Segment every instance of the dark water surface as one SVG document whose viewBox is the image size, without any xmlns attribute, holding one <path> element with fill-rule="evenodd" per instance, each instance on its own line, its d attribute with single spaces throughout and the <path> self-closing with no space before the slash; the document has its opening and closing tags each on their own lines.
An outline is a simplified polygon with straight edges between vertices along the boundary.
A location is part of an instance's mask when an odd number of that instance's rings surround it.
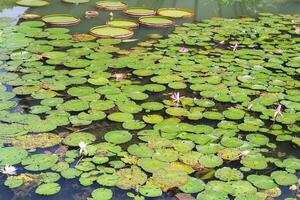
<svg viewBox="0 0 300 200">
<path fill-rule="evenodd" d="M 194 11 L 194 17 L 187 19 L 177 20 L 177 24 L 181 24 L 185 22 L 193 22 L 214 17 L 236 18 L 241 17 L 256 17 L 258 12 L 268 12 L 278 14 L 300 14 L 300 1 L 294 0 L 232 0 L 233 3 L 226 4 L 221 0 L 124 0 L 130 7 L 147 7 L 155 9 L 166 7 L 174 7 L 190 9 Z M 109 12 L 98 9 L 99 16 L 92 19 L 85 19 L 84 14 L 86 10 L 96 10 L 95 5 L 96 0 L 92 0 L 88 3 L 77 5 L 64 3 L 59 0 L 49 0 L 50 6 L 39 8 L 32 8 L 28 9 L 23 7 L 13 6 L 16 0 L 0 0 L 0 17 L 4 16 L 16 18 L 15 24 L 18 22 L 18 16 L 25 12 L 43 15 L 58 13 L 68 13 L 77 16 L 81 18 L 81 23 L 71 28 L 73 33 L 84 33 L 88 32 L 90 28 L 103 24 L 110 19 Z M 15 190 L 11 190 L 3 186 L 4 177 L 0 174 L 0 200 L 84 200 L 89 196 L 93 189 L 97 188 L 96 184 L 90 187 L 79 186 L 77 178 L 75 181 L 61 179 L 60 183 L 62 187 L 61 191 L 56 195 L 48 197 L 42 197 L 34 193 L 35 188 L 26 187 L 22 187 Z M 165 36 L 173 30 L 173 28 L 150 28 L 142 27 L 135 31 L 134 38 L 139 40 L 137 41 L 142 41 L 146 39 L 148 34 L 155 33 L 161 34 Z M 277 147 L 289 155 L 296 155 L 297 151 L 288 143 L 282 142 Z M 127 191 L 123 191 L 117 188 L 112 188 L 114 195 L 114 200 L 125 200 L 129 199 L 126 194 Z M 282 189 L 284 194 L 276 199 L 280 200 L 292 196 L 290 192 L 286 187 Z M 106 130 L 102 131 L 108 131 L 113 126 L 111 122 L 109 124 L 105 121 L 97 124 Z M 155 200 L 162 199 L 166 200 L 177 199 L 168 194 L 158 198 L 148 198 Z M 114 18 L 130 18 L 121 12 L 114 12 Z M 130 47 L 135 45 L 135 43 L 129 43 L 125 46 Z"/>
</svg>

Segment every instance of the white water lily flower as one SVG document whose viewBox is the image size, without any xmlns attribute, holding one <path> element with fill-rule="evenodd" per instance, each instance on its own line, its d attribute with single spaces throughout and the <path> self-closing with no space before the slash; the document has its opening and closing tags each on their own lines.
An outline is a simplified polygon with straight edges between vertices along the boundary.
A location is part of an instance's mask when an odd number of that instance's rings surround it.
<svg viewBox="0 0 300 200">
<path fill-rule="evenodd" d="M 81 141 L 78 146 L 80 147 L 80 154 L 85 153 L 87 153 L 87 145 L 89 144 L 85 143 L 87 142 Z"/>
<path fill-rule="evenodd" d="M 11 175 L 15 175 L 16 173 L 16 168 L 14 166 L 10 165 L 4 165 L 6 166 L 2 169 L 0 169 L 0 172 L 4 174 Z"/>
<path fill-rule="evenodd" d="M 290 190 L 294 190 L 293 191 L 298 189 L 297 185 L 293 184 L 295 185 L 291 185 L 289 188 Z"/>
<path fill-rule="evenodd" d="M 246 150 L 242 152 L 241 155 L 244 156 L 248 155 L 250 152 L 250 150 Z"/>
</svg>

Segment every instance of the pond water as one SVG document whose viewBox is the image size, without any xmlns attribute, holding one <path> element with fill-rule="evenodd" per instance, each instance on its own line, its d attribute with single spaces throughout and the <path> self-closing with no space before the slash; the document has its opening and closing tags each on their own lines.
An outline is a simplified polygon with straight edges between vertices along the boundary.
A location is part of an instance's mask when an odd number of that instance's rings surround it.
<svg viewBox="0 0 300 200">
<path fill-rule="evenodd" d="M 131 7 L 145 7 L 157 10 L 161 8 L 180 8 L 193 10 L 194 16 L 176 20 L 176 26 L 160 28 L 142 26 L 134 30 L 133 40 L 100 40 L 89 42 L 72 42 L 71 34 L 88 33 L 91 28 L 106 24 L 112 17 L 109 11 L 98 9 L 99 16 L 88 19 L 84 16 L 87 10 L 95 10 L 96 0 L 76 5 L 56 0 L 49 0 L 49 6 L 29 8 L 15 5 L 14 1 L 6 0 L 0 2 L 0 19 L 7 20 L 1 17 L 13 17 L 9 24 L 17 29 L 0 25 L 1 102 L 0 121 L 0 165 L 11 164 L 17 167 L 18 179 L 13 176 L 0 175 L 0 200 L 55 200 L 106 200 L 113 193 L 112 199 L 151 199 L 210 200 L 236 199 L 240 200 L 281 199 L 296 200 L 299 190 L 299 171 L 300 95 L 299 91 L 300 15 L 300 2 L 296 0 L 213 0 L 123 0 Z M 79 24 L 63 29 L 48 29 L 43 25 L 19 18 L 24 12 L 43 16 L 54 14 L 70 14 L 82 19 Z M 79 156 L 78 141 L 88 142 L 87 155 Z M 55 133 L 54 138 L 31 138 L 26 140 L 25 135 Z M 113 19 L 133 19 L 121 11 L 113 11 Z M 193 194 L 181 199 L 174 197 L 178 193 Z M 159 34 L 162 38 L 149 40 L 149 34 Z M 44 158 L 27 157 L 40 153 Z M 104 173 L 110 178 L 97 178 Z M 98 187 L 109 189 L 104 191 L 97 191 Z M 57 135 L 66 139 L 62 143 Z M 50 172 L 45 179 L 43 172 Z M 10 189 L 3 184 L 16 188 Z M 6 152 L 10 148 L 19 148 Z M 151 187 L 143 186 L 147 182 Z M 84 131 L 82 135 L 75 134 Z"/>
</svg>

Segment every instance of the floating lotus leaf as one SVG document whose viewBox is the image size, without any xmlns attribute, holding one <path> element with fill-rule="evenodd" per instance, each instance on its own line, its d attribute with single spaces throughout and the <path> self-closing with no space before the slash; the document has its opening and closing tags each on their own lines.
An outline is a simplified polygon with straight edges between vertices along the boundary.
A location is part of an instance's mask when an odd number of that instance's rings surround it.
<svg viewBox="0 0 300 200">
<path fill-rule="evenodd" d="M 277 184 L 275 184 L 271 177 L 264 175 L 249 175 L 248 177 L 247 175 L 247 180 L 250 182 L 256 187 L 260 189 L 271 189 L 277 186 Z"/>
<path fill-rule="evenodd" d="M 94 93 L 94 89 L 90 87 L 82 86 L 80 87 L 73 87 L 67 90 L 69 91 L 66 92 L 72 96 L 84 96 L 89 95 L 93 93 Z"/>
<path fill-rule="evenodd" d="M 284 186 L 289 186 L 294 184 L 297 183 L 298 179 L 294 174 L 289 173 L 285 171 L 275 171 L 271 173 L 271 177 L 274 179 L 277 184 Z"/>
<path fill-rule="evenodd" d="M 188 179 L 189 177 L 185 172 L 176 170 L 169 169 L 165 168 L 166 169 L 160 169 L 154 172 L 153 175 L 150 180 L 155 185 L 160 186 L 160 188 L 164 191 L 166 191 L 170 189 L 175 187 L 179 187 L 184 185 L 188 183 Z"/>
<path fill-rule="evenodd" d="M 256 194 L 241 194 L 243 195 L 239 195 L 234 199 L 237 200 L 264 200 L 265 198 L 265 196 Z"/>
<path fill-rule="evenodd" d="M 4 185 L 12 189 L 12 188 L 16 188 L 22 185 L 24 182 L 23 180 L 18 178 L 14 176 L 11 176 L 7 177 L 7 178 L 4 183 Z"/>
<path fill-rule="evenodd" d="M 38 194 L 43 195 L 52 195 L 57 193 L 61 190 L 61 186 L 57 183 L 47 183 L 43 184 L 39 185 L 39 187 L 34 191 Z"/>
<path fill-rule="evenodd" d="M 93 28 L 90 31 L 91 34 L 97 37 L 106 38 L 110 38 L 125 39 L 125 38 L 127 39 L 133 36 L 134 32 L 129 29 L 122 27 L 104 26 L 97 26 Z"/>
<path fill-rule="evenodd" d="M 32 7 L 38 7 L 45 6 L 49 4 L 47 1 L 39 0 L 20 0 L 16 1 L 16 4 L 21 6 Z"/>
<path fill-rule="evenodd" d="M 82 172 L 80 170 L 73 168 L 67 168 L 69 169 L 62 170 L 61 173 L 62 177 L 66 178 L 67 179 L 73 179 L 81 175 Z"/>
<path fill-rule="evenodd" d="M 217 192 L 221 192 L 227 194 L 232 194 L 234 191 L 233 187 L 231 186 L 230 182 L 226 182 L 215 180 L 211 180 L 213 181 L 210 181 L 206 184 L 205 189 L 208 190 L 212 190 Z"/>
<path fill-rule="evenodd" d="M 63 2 L 70 3 L 78 4 L 82 3 L 86 3 L 90 1 L 91 0 L 63 0 Z"/>
<path fill-rule="evenodd" d="M 132 7 L 130 8 L 129 8 L 125 10 L 124 11 L 125 14 L 136 17 L 142 16 L 155 15 L 156 13 L 157 12 L 151 9 L 152 8 L 136 7 Z"/>
<path fill-rule="evenodd" d="M 159 187 L 154 185 L 147 184 L 142 186 L 139 189 L 139 193 L 143 195 L 143 196 L 150 197 L 158 197 L 162 195 L 162 191 Z"/>
<path fill-rule="evenodd" d="M 155 111 L 160 110 L 164 108 L 164 105 L 158 102 L 147 102 L 140 105 L 146 110 L 153 110 Z"/>
<path fill-rule="evenodd" d="M 114 144 L 120 144 L 125 143 L 131 140 L 132 139 L 132 135 L 127 131 L 121 130 L 115 130 L 117 131 L 113 131 L 107 132 L 104 136 L 105 140 Z"/>
<path fill-rule="evenodd" d="M 229 108 L 229 109 L 224 111 L 223 114 L 225 117 L 226 118 L 233 120 L 238 120 L 243 119 L 243 118 L 245 114 L 246 113 L 242 110 L 234 108 Z"/>
<path fill-rule="evenodd" d="M 283 161 L 283 166 L 288 169 L 290 169 L 299 170 L 300 168 L 300 160 L 296 158 L 291 157 L 289 158 L 288 158 L 284 160 Z"/>
<path fill-rule="evenodd" d="M 208 154 L 214 154 L 218 152 L 218 151 L 222 149 L 222 146 L 220 144 L 208 143 L 210 144 L 202 145 L 197 145 L 196 147 L 197 151 L 201 152 L 199 153 Z"/>
<path fill-rule="evenodd" d="M 98 200 L 108 200 L 112 199 L 113 194 L 112 190 L 104 188 L 100 188 L 96 189 L 93 191 L 91 195 L 92 195 L 93 199 Z"/>
<path fill-rule="evenodd" d="M 102 101 L 104 100 L 95 100 L 97 101 L 92 101 L 90 104 L 91 109 L 96 110 L 108 110 L 114 107 L 115 105 L 113 101 L 108 100 Z"/>
<path fill-rule="evenodd" d="M 24 165 L 26 170 L 33 171 L 40 171 L 48 169 L 55 165 L 55 164 L 58 160 L 58 158 L 56 155 L 40 154 L 34 154 L 25 159 L 22 160 L 22 165 Z"/>
<path fill-rule="evenodd" d="M 77 165 L 76 166 L 75 168 L 81 171 L 86 172 L 93 170 L 95 167 L 95 165 L 91 162 L 87 161 L 83 161 L 81 162 Z"/>
<path fill-rule="evenodd" d="M 234 160 L 238 160 L 242 154 L 242 151 L 240 149 L 234 148 L 226 148 L 224 149 L 223 149 L 218 152 L 218 156 L 225 160 L 229 160 L 233 161 Z"/>
<path fill-rule="evenodd" d="M 187 9 L 173 8 L 162 8 L 157 11 L 157 13 L 158 15 L 163 16 L 175 18 L 182 18 L 191 17 L 193 16 L 193 12 L 192 11 Z"/>
<path fill-rule="evenodd" d="M 104 174 L 102 175 L 97 178 L 97 182 L 101 185 L 106 186 L 114 186 L 118 183 L 119 179 L 119 177 L 114 174 Z"/>
<path fill-rule="evenodd" d="M 40 134 L 36 134 L 26 135 L 18 137 L 12 141 L 12 144 L 15 146 L 19 146 L 26 149 L 45 148 L 53 146 L 58 144 L 61 142 L 61 138 L 57 135 L 52 133 L 44 133 Z"/>
<path fill-rule="evenodd" d="M 107 118 L 112 121 L 119 122 L 124 122 L 129 120 L 133 120 L 133 115 L 129 113 L 128 113 L 117 112 L 113 113 L 109 115 L 108 116 Z"/>
<path fill-rule="evenodd" d="M 137 188 L 145 183 L 147 179 L 147 175 L 143 172 L 142 172 L 140 168 L 135 166 L 131 166 L 131 168 L 125 168 L 118 171 L 117 171 L 116 175 L 118 176 L 119 180 L 117 184 L 117 187 L 121 188 L 127 190 L 125 189 Z"/>
<path fill-rule="evenodd" d="M 129 146 L 127 150 L 129 153 L 135 156 L 142 158 L 152 157 L 152 156 L 154 153 L 154 151 L 145 144 L 144 143 L 140 143 L 138 144 L 134 144 Z"/>
<path fill-rule="evenodd" d="M 163 117 L 160 115 L 145 115 L 144 114 L 143 119 L 146 123 L 155 124 L 159 123 L 159 122 L 163 121 Z"/>
<path fill-rule="evenodd" d="M 248 167 L 252 169 L 262 170 L 263 169 L 267 168 L 268 165 L 264 157 L 259 155 L 252 155 L 250 154 L 246 156 L 241 159 L 241 163 L 246 167 Z"/>
<path fill-rule="evenodd" d="M 159 16 L 144 16 L 139 18 L 139 23 L 145 26 L 158 27 L 168 27 L 173 26 L 175 25 L 175 21 L 171 18 Z"/>
<path fill-rule="evenodd" d="M 175 150 L 181 153 L 183 153 L 191 151 L 195 146 L 195 145 L 192 141 L 186 140 L 173 140 L 173 145 L 172 145 Z"/>
<path fill-rule="evenodd" d="M 127 120 L 129 121 L 125 121 L 122 125 L 123 128 L 130 130 L 137 130 L 142 129 L 147 125 L 143 122 L 138 120 Z"/>
<path fill-rule="evenodd" d="M 58 105 L 57 104 L 57 108 L 60 110 L 69 111 L 75 111 L 75 112 L 87 110 L 89 107 L 89 106 L 88 102 L 81 100 L 69 100 L 62 104 Z"/>
<path fill-rule="evenodd" d="M 98 8 L 104 8 L 106 10 L 123 10 L 127 8 L 128 7 L 126 3 L 118 1 L 98 1 L 100 2 L 96 2 L 97 9 Z"/>
<path fill-rule="evenodd" d="M 54 15 L 49 15 L 42 17 L 42 20 L 46 23 L 50 25 L 65 26 L 70 26 L 76 24 L 78 24 L 80 21 L 80 19 L 71 15 L 65 14 L 52 14 Z"/>
<path fill-rule="evenodd" d="M 205 190 L 205 191 L 198 194 L 197 196 L 197 200 L 229 200 L 229 199 L 226 193 L 213 191 L 214 190 Z"/>
<path fill-rule="evenodd" d="M 159 169 L 160 169 L 164 168 L 168 166 L 168 163 L 154 159 L 150 158 L 142 158 L 138 160 L 138 164 L 144 171 L 152 173 L 158 170 Z"/>
<path fill-rule="evenodd" d="M 84 142 L 88 144 L 89 144 L 93 143 L 96 139 L 96 138 L 93 134 L 85 132 L 75 132 L 70 134 L 63 140 L 64 144 L 65 144 L 69 146 L 78 146 L 80 142 Z"/>
<path fill-rule="evenodd" d="M 184 116 L 188 114 L 188 112 L 185 108 L 177 107 L 170 107 L 166 109 L 166 113 L 173 116 Z"/>
<path fill-rule="evenodd" d="M 261 145 L 265 145 L 269 142 L 269 138 L 261 134 L 248 134 L 246 137 L 246 138 L 250 143 L 261 146 Z"/>
<path fill-rule="evenodd" d="M 2 147 L 4 148 L 0 148 L 0 164 L 1 166 L 8 165 L 14 165 L 19 163 L 24 159 L 26 158 L 28 154 L 26 150 L 20 147 Z"/>
<path fill-rule="evenodd" d="M 210 111 L 205 112 L 203 113 L 203 117 L 208 118 L 206 119 L 217 120 L 221 120 L 223 119 L 223 115 L 221 113 Z"/>
<path fill-rule="evenodd" d="M 228 167 L 224 167 L 219 169 L 215 171 L 215 177 L 221 180 L 226 181 L 234 181 L 243 179 L 243 175 L 239 170 L 230 168 Z"/>
<path fill-rule="evenodd" d="M 233 196 L 237 196 L 243 194 L 254 194 L 258 191 L 257 190 L 252 184 L 247 181 L 241 180 L 237 181 L 235 181 L 231 182 L 231 185 L 234 189 Z"/>
<path fill-rule="evenodd" d="M 229 137 L 225 136 L 221 139 L 221 143 L 224 147 L 235 148 L 242 146 L 244 144 L 243 140 L 240 139 L 236 137 Z"/>
<path fill-rule="evenodd" d="M 204 155 L 199 158 L 199 163 L 203 166 L 209 168 L 213 168 L 219 166 L 223 164 L 223 162 L 222 158 L 219 157 L 212 154 L 208 154 L 210 155 Z"/>
<path fill-rule="evenodd" d="M 189 177 L 187 183 L 179 187 L 180 190 L 185 193 L 196 193 L 201 191 L 204 190 L 205 186 L 205 183 L 200 179 L 192 177 Z"/>
<path fill-rule="evenodd" d="M 173 162 L 177 160 L 178 158 L 178 152 L 175 151 L 171 149 L 159 149 L 153 154 L 153 158 L 164 162 Z"/>
</svg>

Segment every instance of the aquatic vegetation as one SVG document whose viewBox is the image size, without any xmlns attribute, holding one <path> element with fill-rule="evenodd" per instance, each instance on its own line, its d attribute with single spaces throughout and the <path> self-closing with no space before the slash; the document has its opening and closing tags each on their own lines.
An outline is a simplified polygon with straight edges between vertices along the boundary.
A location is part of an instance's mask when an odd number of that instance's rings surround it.
<svg viewBox="0 0 300 200">
<path fill-rule="evenodd" d="M 110 199 L 114 197 L 113 190 L 101 186 L 116 187 L 134 192 L 132 198 L 158 197 L 168 190 L 178 194 L 193 195 L 199 200 L 216 199 L 263 199 L 279 196 L 283 187 L 293 187 L 298 184 L 299 158 L 289 154 L 282 154 L 280 146 L 284 142 L 299 148 L 299 94 L 298 66 L 299 42 L 292 20 L 299 22 L 299 16 L 283 15 L 273 15 L 264 13 L 256 20 L 251 18 L 202 20 L 198 23 L 184 23 L 165 39 L 141 42 L 135 48 L 124 50 L 118 45 L 123 43 L 120 33 L 133 34 L 131 29 L 112 26 L 101 26 L 90 31 L 99 36 L 109 33 L 109 37 L 90 40 L 74 39 L 67 28 L 50 28 L 42 21 L 25 21 L 14 27 L 1 26 L 0 47 L 1 68 L 5 69 L 0 76 L 0 121 L 0 160 L 1 172 L 14 176 L 13 164 L 30 175 L 38 177 L 39 185 L 32 184 L 37 194 L 52 195 L 61 191 L 59 179 L 73 179 L 83 186 L 99 185 L 90 195 L 92 199 Z M 6 177 L 5 185 L 10 188 L 20 187 L 26 182 L 25 175 Z M 125 12 L 153 14 L 153 10 L 129 8 Z M 14 98 L 20 98 L 20 102 L 16 103 Z M 22 113 L 13 111 L 22 108 Z M 6 89 L 9 84 L 13 90 Z"/>
</svg>

